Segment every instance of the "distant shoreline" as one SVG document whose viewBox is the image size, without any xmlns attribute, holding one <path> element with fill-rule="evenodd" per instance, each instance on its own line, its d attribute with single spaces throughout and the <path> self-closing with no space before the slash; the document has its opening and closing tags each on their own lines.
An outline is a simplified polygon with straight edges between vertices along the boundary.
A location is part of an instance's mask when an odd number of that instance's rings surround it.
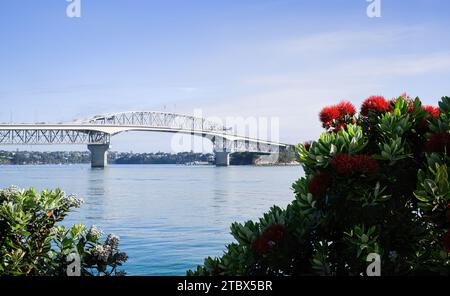
<svg viewBox="0 0 450 296">
<path fill-rule="evenodd" d="M 134 165 L 138 166 L 151 165 L 164 165 L 187 166 L 214 166 L 214 163 L 208 163 L 210 164 L 204 163 L 197 164 L 181 163 L 111 163 L 107 165 L 110 166 Z M 83 165 L 90 165 L 90 162 L 85 162 L 81 163 L 32 163 L 16 164 L 0 163 L 0 167 L 19 166 L 60 166 Z M 301 166 L 301 163 L 271 163 L 273 164 L 267 163 L 269 164 L 243 164 L 229 165 L 232 166 L 251 166 L 260 167 L 281 166 Z"/>
<path fill-rule="evenodd" d="M 260 164 L 255 164 L 255 166 L 301 166 L 301 163 L 295 162 L 296 163 L 291 162 L 293 163 L 276 163 Z"/>
<path fill-rule="evenodd" d="M 164 152 L 148 153 L 118 152 L 112 151 L 108 153 L 108 163 L 111 165 L 122 165 L 120 164 L 133 165 L 154 164 L 199 166 L 200 165 L 215 165 L 214 154 L 210 153 L 197 153 L 191 152 L 169 153 Z M 0 165 L 66 165 L 91 164 L 91 154 L 87 151 L 58 151 L 50 152 L 28 151 L 8 151 L 0 150 Z M 234 153 L 230 158 L 230 165 L 236 166 L 238 165 L 271 166 L 294 166 L 299 165 L 292 155 L 285 155 L 279 158 L 264 158 L 252 153 Z"/>
</svg>

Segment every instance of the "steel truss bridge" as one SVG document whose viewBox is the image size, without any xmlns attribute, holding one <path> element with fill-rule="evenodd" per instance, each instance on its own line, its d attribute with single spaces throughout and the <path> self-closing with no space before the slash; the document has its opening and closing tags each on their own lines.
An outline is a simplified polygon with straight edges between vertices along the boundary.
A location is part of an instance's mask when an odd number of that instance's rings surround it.
<svg viewBox="0 0 450 296">
<path fill-rule="evenodd" d="M 251 152 L 268 154 L 277 153 L 281 150 L 289 149 L 291 145 L 236 135 L 230 129 L 211 121 L 202 118 L 173 113 L 159 112 L 125 112 L 95 116 L 89 119 L 57 124 L 40 123 L 32 124 L 0 124 L 0 145 L 46 145 L 69 144 L 86 144 L 92 155 L 92 167 L 103 167 L 107 165 L 107 152 L 110 146 L 111 137 L 120 133 L 130 131 L 145 131 L 179 133 L 204 137 L 210 140 L 213 144 L 217 165 L 227 166 L 229 162 L 229 154 L 236 152 Z"/>
</svg>

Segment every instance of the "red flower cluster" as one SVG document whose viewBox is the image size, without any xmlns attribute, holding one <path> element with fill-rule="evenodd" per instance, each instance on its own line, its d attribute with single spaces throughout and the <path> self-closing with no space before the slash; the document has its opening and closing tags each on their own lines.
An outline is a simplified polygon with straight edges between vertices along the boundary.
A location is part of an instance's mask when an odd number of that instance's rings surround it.
<svg viewBox="0 0 450 296">
<path fill-rule="evenodd" d="M 332 124 L 335 119 L 339 118 L 339 113 L 338 109 L 333 106 L 326 106 L 328 107 L 324 107 L 319 114 L 320 119 L 324 128 L 329 128 Z"/>
<path fill-rule="evenodd" d="M 349 102 L 345 101 L 341 101 L 340 103 L 336 105 L 337 108 L 342 118 L 343 117 L 346 115 L 348 115 L 353 116 L 356 112 L 354 105 Z"/>
<path fill-rule="evenodd" d="M 443 241 L 442 239 L 444 247 L 447 253 L 450 253 L 450 230 L 448 230 L 446 234 L 443 237 Z"/>
<path fill-rule="evenodd" d="M 335 156 L 331 162 L 332 167 L 340 174 L 349 175 L 355 172 L 355 167 L 353 157 L 350 155 L 344 154 L 340 154 Z"/>
<path fill-rule="evenodd" d="M 347 115 L 349 116 L 353 116 L 356 112 L 356 111 L 355 107 L 349 102 L 343 101 L 336 105 L 328 106 L 322 109 L 319 115 L 321 121 L 324 128 L 328 128 L 332 127 L 335 121 L 343 121 Z"/>
<path fill-rule="evenodd" d="M 357 155 L 337 154 L 331 162 L 331 166 L 340 174 L 345 175 L 350 175 L 356 173 L 364 174 L 373 175 L 377 172 L 378 168 L 378 164 L 375 159 L 368 155 Z"/>
<path fill-rule="evenodd" d="M 358 172 L 365 174 L 373 175 L 377 173 L 378 168 L 378 164 L 376 160 L 374 159 L 369 155 L 355 155 L 354 158 L 354 162 L 356 166 Z"/>
<path fill-rule="evenodd" d="M 308 189 L 311 194 L 315 197 L 322 197 L 325 192 L 327 188 L 331 183 L 331 176 L 329 173 L 325 172 L 321 172 L 313 177 L 310 181 L 308 185 Z"/>
<path fill-rule="evenodd" d="M 372 96 L 368 98 L 362 103 L 361 110 L 360 114 L 367 117 L 370 111 L 377 113 L 382 113 L 388 110 L 389 110 L 389 105 L 385 98 L 381 96 Z"/>
<path fill-rule="evenodd" d="M 430 137 L 426 143 L 426 149 L 428 152 L 432 152 L 445 153 L 445 152 L 450 153 L 450 134 L 445 132 L 443 133 L 438 133 L 434 134 Z"/>
<path fill-rule="evenodd" d="M 262 235 L 256 239 L 253 243 L 253 248 L 257 253 L 264 254 L 269 252 L 273 250 L 281 244 L 286 235 L 286 231 L 283 225 L 278 224 L 274 224 L 265 229 Z"/>
<path fill-rule="evenodd" d="M 440 114 L 440 109 L 438 107 L 430 106 L 422 106 L 422 109 L 428 112 L 430 116 L 434 118 L 438 118 Z"/>
</svg>

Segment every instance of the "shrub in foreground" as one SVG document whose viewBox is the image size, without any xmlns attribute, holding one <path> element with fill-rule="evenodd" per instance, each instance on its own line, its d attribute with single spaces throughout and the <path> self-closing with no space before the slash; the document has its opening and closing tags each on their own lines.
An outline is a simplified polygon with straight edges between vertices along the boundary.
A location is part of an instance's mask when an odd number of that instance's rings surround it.
<svg viewBox="0 0 450 296">
<path fill-rule="evenodd" d="M 439 103 L 439 107 L 423 106 L 419 98 L 413 99 L 403 95 L 389 101 L 380 96 L 373 96 L 364 101 L 358 115 L 354 106 L 348 102 L 342 102 L 334 106 L 325 107 L 320 113 L 322 124 L 326 130 L 317 141 L 298 145 L 297 150 L 305 175 L 292 185 L 296 199 L 284 209 L 274 206 L 256 222 L 232 223 L 231 232 L 237 242 L 227 245 L 224 255 L 217 258 L 208 257 L 202 265 L 188 271 L 189 275 L 366 275 L 368 254 L 375 253 L 381 257 L 381 275 L 416 275 L 421 274 L 450 275 L 450 189 L 449 180 L 450 152 L 450 97 L 444 97 Z"/>
<path fill-rule="evenodd" d="M 102 239 L 102 233 L 94 226 L 88 229 L 83 224 L 76 224 L 69 228 L 58 225 L 71 210 L 80 206 L 83 201 L 73 196 L 67 196 L 59 189 L 52 191 L 42 191 L 39 196 L 33 189 L 22 190 L 13 187 L 0 191 L 0 275 L 17 276 L 21 275 L 40 276 L 65 276 L 70 268 L 73 273 L 76 268 L 84 275 L 120 275 L 125 273 L 116 269 L 127 260 L 127 255 L 118 250 L 119 238 L 111 233 L 105 240 Z M 78 263 L 78 267 L 73 265 Z"/>
</svg>

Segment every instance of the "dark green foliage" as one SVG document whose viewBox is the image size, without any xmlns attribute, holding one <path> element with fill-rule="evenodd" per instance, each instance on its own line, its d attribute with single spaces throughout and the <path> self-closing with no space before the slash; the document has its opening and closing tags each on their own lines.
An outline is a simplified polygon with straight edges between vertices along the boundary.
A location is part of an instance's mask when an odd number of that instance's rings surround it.
<svg viewBox="0 0 450 296">
<path fill-rule="evenodd" d="M 127 260 L 127 255 L 118 249 L 119 238 L 111 234 L 104 242 L 101 238 L 103 234 L 94 227 L 87 229 L 83 224 L 76 224 L 69 228 L 58 225 L 72 209 L 80 206 L 82 201 L 75 197 L 66 195 L 59 189 L 52 191 L 42 191 L 39 196 L 33 189 L 22 190 L 13 187 L 0 191 L 0 275 L 62 276 L 67 274 L 68 265 L 73 262 L 67 259 L 70 254 L 78 254 L 80 261 L 79 269 L 82 275 L 115 275 L 124 273 L 116 269 Z"/>
</svg>

